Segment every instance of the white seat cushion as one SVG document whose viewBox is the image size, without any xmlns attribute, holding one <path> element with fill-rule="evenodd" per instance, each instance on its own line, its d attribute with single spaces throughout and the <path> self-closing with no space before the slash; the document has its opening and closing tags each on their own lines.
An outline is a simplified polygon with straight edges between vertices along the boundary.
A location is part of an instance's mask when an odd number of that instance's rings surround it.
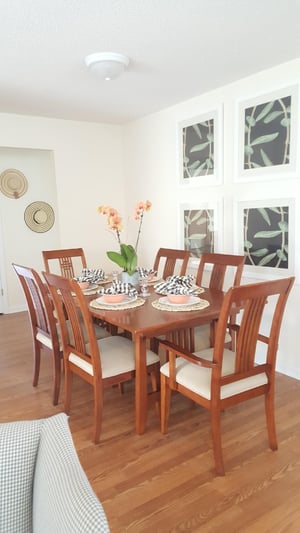
<svg viewBox="0 0 300 533">
<path fill-rule="evenodd" d="M 123 373 L 135 370 L 135 362 L 134 345 L 132 341 L 120 336 L 112 336 L 98 340 L 102 369 L 102 377 L 105 378 L 117 375 Z M 93 375 L 93 371 L 92 364 L 88 363 L 72 352 L 69 357 L 69 361 L 78 366 L 91 375 Z M 159 356 L 150 350 L 147 350 L 147 366 L 159 362 Z M 89 348 L 87 344 L 87 350 L 89 353 Z"/>
<path fill-rule="evenodd" d="M 211 396 L 211 369 L 191 363 L 182 358 L 178 357 L 176 360 L 176 382 L 196 393 L 210 400 Z M 245 378 L 233 383 L 222 386 L 220 395 L 221 399 L 226 398 L 265 384 L 268 382 L 267 375 L 265 373 Z M 235 360 L 235 353 L 225 348 L 224 352 L 222 374 L 224 376 L 233 373 Z M 208 349 L 200 352 L 195 352 L 195 355 L 208 360 L 212 360 L 213 353 L 213 349 Z M 169 377 L 169 363 L 165 363 L 160 370 L 165 376 Z"/>
<path fill-rule="evenodd" d="M 38 332 L 36 336 L 36 339 L 51 350 L 52 350 L 52 340 L 44 334 L 40 332 Z M 110 333 L 102 327 L 94 323 L 94 327 L 97 339 L 102 339 L 110 336 Z M 57 328 L 60 346 L 59 347 L 60 350 L 62 350 L 60 332 L 59 326 L 57 324 Z M 87 337 L 85 329 L 83 328 L 85 338 L 85 342 L 87 341 Z M 67 321 L 67 326 L 70 333 L 70 324 L 68 320 Z"/>
</svg>

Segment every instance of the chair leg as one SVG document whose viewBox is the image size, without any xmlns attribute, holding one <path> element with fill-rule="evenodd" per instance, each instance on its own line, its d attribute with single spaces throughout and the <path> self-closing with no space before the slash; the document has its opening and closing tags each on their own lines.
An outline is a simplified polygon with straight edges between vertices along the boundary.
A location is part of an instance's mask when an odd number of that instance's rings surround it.
<svg viewBox="0 0 300 533">
<path fill-rule="evenodd" d="M 170 409 L 171 391 L 168 384 L 168 378 L 162 374 L 161 375 L 161 431 L 164 435 L 167 431 Z"/>
<path fill-rule="evenodd" d="M 35 388 L 38 384 L 40 368 L 41 350 L 41 349 L 40 345 L 36 342 L 34 342 L 34 347 L 33 345 L 34 351 L 34 355 L 33 374 L 33 381 L 32 383 Z"/>
<path fill-rule="evenodd" d="M 59 355 L 54 355 L 53 358 L 53 372 L 54 376 L 53 391 L 52 397 L 53 405 L 57 405 L 58 403 L 60 389 L 61 375 L 61 359 Z"/>
<path fill-rule="evenodd" d="M 103 403 L 103 396 L 101 387 L 95 383 L 93 384 L 94 396 L 94 436 L 93 440 L 95 444 L 98 444 L 100 440 L 100 437 L 102 425 Z"/>
<path fill-rule="evenodd" d="M 272 450 L 277 450 L 278 448 L 276 432 L 275 418 L 274 405 L 274 392 L 272 388 L 265 394 L 265 408 L 267 428 L 269 441 L 269 445 Z"/>
<path fill-rule="evenodd" d="M 69 368 L 67 363 L 65 366 L 64 388 L 64 412 L 68 415 L 70 411 L 71 397 L 72 387 L 73 375 L 72 370 L 71 372 Z"/>
<path fill-rule="evenodd" d="M 152 351 L 157 354 L 158 354 L 159 348 L 159 340 L 156 338 L 151 338 L 150 341 L 150 347 L 151 351 Z"/>
<path fill-rule="evenodd" d="M 225 474 L 223 459 L 221 439 L 221 413 L 219 409 L 212 409 L 210 416 L 211 416 L 211 427 L 213 450 L 215 463 L 215 467 L 217 475 L 224 476 Z"/>
<path fill-rule="evenodd" d="M 150 378 L 151 382 L 151 386 L 152 392 L 156 392 L 159 391 L 160 387 L 160 364 L 158 363 L 154 363 L 156 364 L 151 365 L 149 369 Z"/>
</svg>

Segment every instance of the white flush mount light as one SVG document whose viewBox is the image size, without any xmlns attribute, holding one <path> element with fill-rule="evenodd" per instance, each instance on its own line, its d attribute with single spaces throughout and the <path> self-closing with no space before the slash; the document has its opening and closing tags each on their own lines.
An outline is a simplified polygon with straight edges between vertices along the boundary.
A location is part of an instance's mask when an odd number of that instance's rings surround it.
<svg viewBox="0 0 300 533">
<path fill-rule="evenodd" d="M 103 79 L 108 81 L 117 77 L 122 74 L 129 64 L 129 58 L 123 54 L 108 52 L 101 53 L 94 53 L 89 55 L 85 57 L 85 63 L 87 67 L 96 73 L 100 75 Z"/>
</svg>

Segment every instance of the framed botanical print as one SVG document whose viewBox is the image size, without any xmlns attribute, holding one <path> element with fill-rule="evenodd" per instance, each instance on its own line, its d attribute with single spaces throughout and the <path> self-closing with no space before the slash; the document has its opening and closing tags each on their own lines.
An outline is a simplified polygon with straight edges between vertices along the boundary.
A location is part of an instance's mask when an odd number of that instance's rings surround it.
<svg viewBox="0 0 300 533">
<path fill-rule="evenodd" d="M 278 199 L 241 202 L 238 203 L 239 252 L 246 255 L 245 266 L 257 273 L 277 276 L 286 275 L 290 275 L 294 273 L 294 246 L 295 224 L 295 210 L 294 199 L 286 198 L 288 199 Z"/>
<path fill-rule="evenodd" d="M 298 86 L 293 86 L 243 102 L 239 105 L 238 122 L 238 160 L 237 179 L 242 181 L 265 178 L 272 178 L 284 175 L 289 177 L 296 172 L 297 148 L 298 108 Z"/>
<path fill-rule="evenodd" d="M 180 204 L 180 247 L 190 251 L 191 257 L 195 259 L 201 257 L 202 253 L 207 252 L 213 253 L 220 250 L 221 246 L 221 202 L 208 203 L 184 204 Z"/>
<path fill-rule="evenodd" d="M 179 124 L 179 167 L 180 185 L 189 185 L 193 186 L 210 185 L 215 185 L 221 183 L 222 173 L 221 165 L 222 151 L 221 146 L 222 116 L 221 109 L 209 112 L 197 117 L 184 121 Z"/>
</svg>

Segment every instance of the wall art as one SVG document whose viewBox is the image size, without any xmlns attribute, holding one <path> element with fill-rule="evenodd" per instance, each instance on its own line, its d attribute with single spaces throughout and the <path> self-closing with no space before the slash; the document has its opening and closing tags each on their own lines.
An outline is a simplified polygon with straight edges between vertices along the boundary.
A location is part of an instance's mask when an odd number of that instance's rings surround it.
<svg viewBox="0 0 300 533">
<path fill-rule="evenodd" d="M 239 107 L 238 141 L 239 149 L 237 178 L 257 179 L 257 177 L 272 177 L 286 175 L 290 172 L 296 172 L 297 140 L 298 86 L 293 86 L 241 103 Z"/>
<path fill-rule="evenodd" d="M 210 203 L 208 202 L 204 204 L 180 204 L 180 247 L 190 251 L 192 258 L 200 258 L 202 254 L 206 252 L 212 253 L 221 250 L 221 232 L 220 228 L 221 212 L 221 202 Z"/>
<path fill-rule="evenodd" d="M 221 131 L 222 113 L 220 109 L 202 115 L 195 118 L 184 121 L 179 124 L 179 163 L 180 185 L 187 185 L 198 186 L 205 185 L 215 185 L 220 183 L 222 175 L 221 170 L 222 149 L 221 148 Z"/>
<path fill-rule="evenodd" d="M 294 199 L 273 199 L 271 200 L 264 200 L 244 202 L 239 203 L 240 232 L 239 247 L 240 253 L 244 253 L 246 257 L 245 266 L 253 267 L 261 273 L 274 273 L 282 275 L 291 275 L 294 270 L 294 236 L 295 230 L 294 226 L 295 222 Z"/>
</svg>

